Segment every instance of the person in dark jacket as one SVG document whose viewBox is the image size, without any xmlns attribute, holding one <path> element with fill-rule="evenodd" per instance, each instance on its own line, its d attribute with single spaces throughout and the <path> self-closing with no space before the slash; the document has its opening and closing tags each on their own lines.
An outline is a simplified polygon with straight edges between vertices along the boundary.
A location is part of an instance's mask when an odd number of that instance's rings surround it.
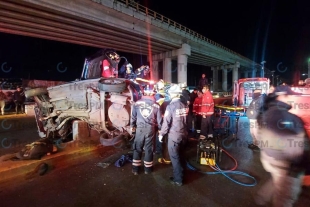
<svg viewBox="0 0 310 207">
<path fill-rule="evenodd" d="M 198 85 L 200 90 L 202 90 L 203 87 L 208 85 L 208 79 L 207 79 L 205 74 L 202 74 L 202 76 L 200 80 L 199 81 Z"/>
<path fill-rule="evenodd" d="M 17 115 L 19 112 L 18 108 L 20 108 L 20 112 L 23 113 L 24 113 L 24 103 L 26 98 L 25 97 L 24 91 L 19 87 L 16 88 L 18 89 L 14 92 L 13 97 L 13 98 L 15 105 L 15 110 Z"/>
<path fill-rule="evenodd" d="M 305 170 L 305 157 L 309 156 L 309 140 L 306 135 L 303 121 L 297 116 L 288 111 L 293 107 L 286 103 L 288 99 L 288 95 L 296 95 L 288 86 L 279 86 L 275 88 L 274 93 L 268 95 L 263 106 L 264 111 L 258 115 L 257 120 L 260 127 L 257 134 L 261 150 L 261 161 L 263 166 L 266 171 L 270 172 L 271 178 L 259 190 L 255 199 L 256 203 L 260 205 L 265 205 L 271 201 L 273 206 L 293 206 L 294 203 L 298 198 L 299 193 L 301 192 L 302 180 Z"/>
<path fill-rule="evenodd" d="M 190 93 L 187 88 L 187 83 L 180 83 L 179 85 L 181 89 L 182 93 L 181 91 L 181 96 L 180 98 L 183 103 L 188 107 L 193 103 L 189 102 L 191 101 Z M 192 129 L 192 114 L 189 110 L 189 112 L 187 116 L 187 121 L 188 131 L 191 131 Z"/>
<path fill-rule="evenodd" d="M 135 134 L 133 159 L 132 168 L 132 173 L 137 176 L 139 169 L 142 164 L 142 160 L 141 160 L 143 148 L 145 152 L 144 161 L 144 170 L 146 175 L 152 172 L 153 162 L 153 145 L 157 129 L 161 129 L 162 117 L 159 104 L 157 104 L 153 96 L 142 96 L 142 98 L 134 104 L 132 111 L 131 120 L 131 124 L 132 130 Z"/>
<path fill-rule="evenodd" d="M 183 151 L 185 144 L 187 140 L 187 124 L 186 119 L 188 112 L 188 107 L 180 100 L 180 96 L 182 91 L 178 85 L 174 85 L 170 87 L 169 92 L 171 99 L 172 99 L 170 103 L 167 107 L 164 116 L 162 127 L 159 133 L 159 140 L 162 141 L 164 135 L 168 134 L 168 147 L 169 153 L 173 168 L 173 175 L 170 179 L 171 184 L 179 186 L 183 186 L 183 168 L 181 162 L 183 162 Z"/>
</svg>

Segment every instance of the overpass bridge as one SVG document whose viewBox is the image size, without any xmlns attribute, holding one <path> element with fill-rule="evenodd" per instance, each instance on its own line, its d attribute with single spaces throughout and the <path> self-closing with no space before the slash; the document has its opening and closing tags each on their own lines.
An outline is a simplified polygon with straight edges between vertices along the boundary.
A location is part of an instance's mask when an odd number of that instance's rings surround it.
<svg viewBox="0 0 310 207">
<path fill-rule="evenodd" d="M 240 73 L 244 73 L 244 77 L 253 76 L 261 70 L 262 66 L 243 56 L 203 36 L 160 14 L 130 0 L 18 0 L 0 0 L 0 32 L 34 37 L 94 47 L 101 48 L 113 48 L 118 51 L 143 55 L 147 56 L 152 68 L 152 78 L 156 80 L 160 74 L 167 82 L 171 81 L 173 72 L 177 73 L 178 82 L 183 82 L 187 81 L 187 64 L 190 63 L 200 65 L 209 66 L 213 71 L 213 90 L 218 90 L 218 72 L 222 70 L 222 90 L 227 91 L 227 73 L 232 71 L 232 83 L 239 78 Z M 176 70 L 172 69 L 171 60 L 177 60 L 177 66 Z"/>
</svg>

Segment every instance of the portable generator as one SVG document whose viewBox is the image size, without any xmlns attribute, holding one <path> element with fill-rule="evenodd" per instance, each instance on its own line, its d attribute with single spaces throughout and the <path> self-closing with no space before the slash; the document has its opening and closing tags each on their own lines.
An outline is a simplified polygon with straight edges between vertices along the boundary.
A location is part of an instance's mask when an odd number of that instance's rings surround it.
<svg viewBox="0 0 310 207">
<path fill-rule="evenodd" d="M 202 165 L 206 165 L 215 166 L 216 164 L 217 163 L 221 161 L 222 148 L 221 148 L 219 140 L 219 137 L 215 137 L 213 138 L 209 138 L 201 140 L 199 142 L 197 146 L 197 155 L 196 162 Z"/>
</svg>

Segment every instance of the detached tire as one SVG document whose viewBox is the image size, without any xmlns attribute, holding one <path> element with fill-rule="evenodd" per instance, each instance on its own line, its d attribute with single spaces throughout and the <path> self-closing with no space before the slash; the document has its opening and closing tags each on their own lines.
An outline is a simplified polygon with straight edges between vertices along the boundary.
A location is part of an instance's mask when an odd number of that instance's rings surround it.
<svg viewBox="0 0 310 207">
<path fill-rule="evenodd" d="M 40 95 L 46 94 L 48 93 L 47 88 L 37 88 L 33 89 L 30 89 L 25 91 L 25 94 L 26 98 L 27 98 Z"/>
<path fill-rule="evenodd" d="M 123 92 L 125 90 L 126 86 L 126 82 L 124 80 L 115 78 L 104 78 L 100 80 L 99 81 L 98 86 L 101 91 L 112 92 Z"/>
</svg>

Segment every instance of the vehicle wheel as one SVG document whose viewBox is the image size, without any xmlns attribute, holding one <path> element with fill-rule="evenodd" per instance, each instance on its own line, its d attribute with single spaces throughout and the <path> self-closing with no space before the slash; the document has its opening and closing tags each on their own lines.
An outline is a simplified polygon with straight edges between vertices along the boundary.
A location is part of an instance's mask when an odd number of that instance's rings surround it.
<svg viewBox="0 0 310 207">
<path fill-rule="evenodd" d="M 35 89 L 30 89 L 25 91 L 25 94 L 26 98 L 33 97 L 31 96 L 36 96 L 44 94 L 47 94 L 48 92 L 46 88 L 33 88 Z"/>
<path fill-rule="evenodd" d="M 126 82 L 124 80 L 113 78 L 103 78 L 99 81 L 98 86 L 101 91 L 112 92 L 121 92 L 125 90 L 126 86 Z"/>
</svg>

